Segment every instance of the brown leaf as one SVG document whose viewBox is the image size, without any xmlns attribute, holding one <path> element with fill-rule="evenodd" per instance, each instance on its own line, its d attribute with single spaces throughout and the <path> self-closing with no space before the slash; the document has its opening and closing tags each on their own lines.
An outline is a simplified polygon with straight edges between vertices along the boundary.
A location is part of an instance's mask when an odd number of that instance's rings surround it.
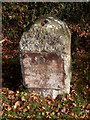
<svg viewBox="0 0 90 120">
<path fill-rule="evenodd" d="M 6 94 L 7 92 L 7 88 L 2 88 L 2 92 Z"/>
<path fill-rule="evenodd" d="M 44 111 L 46 109 L 43 105 L 42 108 Z"/>
<path fill-rule="evenodd" d="M 30 106 L 27 106 L 27 109 L 30 110 Z"/>
<path fill-rule="evenodd" d="M 72 104 L 76 107 L 77 106 L 76 103 L 74 103 Z"/>
<path fill-rule="evenodd" d="M 42 116 L 46 115 L 45 114 L 45 112 L 42 112 Z"/>
<path fill-rule="evenodd" d="M 11 107 L 9 105 L 7 111 L 11 111 Z"/>
<path fill-rule="evenodd" d="M 26 109 L 27 108 L 23 109 L 23 112 L 29 111 Z"/>
<path fill-rule="evenodd" d="M 49 115 L 49 112 L 47 110 L 46 115 Z"/>
<path fill-rule="evenodd" d="M 20 95 L 16 93 L 15 96 L 18 97 Z"/>
<path fill-rule="evenodd" d="M 17 101 L 14 106 L 14 110 L 15 109 L 20 106 L 20 101 Z"/>
<path fill-rule="evenodd" d="M 9 96 L 10 95 L 14 94 L 14 91 L 10 90 L 8 92 Z"/>
<path fill-rule="evenodd" d="M 22 96 L 21 99 L 22 101 L 26 101 L 24 96 Z"/>
<path fill-rule="evenodd" d="M 64 113 L 66 112 L 66 108 L 64 106 L 62 110 L 60 111 Z"/>
<path fill-rule="evenodd" d="M 24 108 L 20 107 L 18 109 L 21 113 L 23 110 L 22 109 Z"/>
<path fill-rule="evenodd" d="M 0 110 L 0 118 L 3 114 L 3 111 Z"/>
<path fill-rule="evenodd" d="M 18 94 L 21 92 L 17 91 L 15 92 Z"/>
<path fill-rule="evenodd" d="M 87 109 L 90 109 L 90 104 L 88 104 L 87 107 Z"/>
<path fill-rule="evenodd" d="M 79 117 L 82 119 L 86 118 L 85 117 L 85 114 Z"/>
<path fill-rule="evenodd" d="M 8 95 L 8 99 L 13 100 L 15 99 L 15 96 L 13 95 Z"/>
<path fill-rule="evenodd" d="M 74 113 L 72 112 L 71 111 L 70 115 L 74 116 Z"/>
<path fill-rule="evenodd" d="M 90 92 L 90 88 L 89 87 L 88 92 Z"/>
<path fill-rule="evenodd" d="M 58 109 L 54 110 L 57 112 L 60 110 Z"/>
</svg>

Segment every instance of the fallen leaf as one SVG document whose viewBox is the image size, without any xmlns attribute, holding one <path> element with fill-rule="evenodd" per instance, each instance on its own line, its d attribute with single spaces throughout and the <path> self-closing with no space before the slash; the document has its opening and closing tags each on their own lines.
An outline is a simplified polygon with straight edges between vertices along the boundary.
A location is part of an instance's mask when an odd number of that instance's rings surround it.
<svg viewBox="0 0 90 120">
<path fill-rule="evenodd" d="M 30 109 L 30 106 L 27 106 L 28 109 Z"/>
<path fill-rule="evenodd" d="M 85 117 L 85 114 L 79 117 L 82 119 L 86 118 Z"/>
<path fill-rule="evenodd" d="M 27 108 L 23 109 L 23 112 L 29 111 L 26 109 Z"/>
<path fill-rule="evenodd" d="M 42 106 L 42 109 L 45 110 L 45 108 L 46 107 Z"/>
<path fill-rule="evenodd" d="M 46 115 L 45 114 L 45 112 L 42 112 L 42 116 Z"/>
<path fill-rule="evenodd" d="M 46 115 L 49 115 L 49 112 L 47 110 Z"/>
<path fill-rule="evenodd" d="M 15 96 L 13 95 L 8 95 L 8 99 L 10 100 L 14 100 L 15 98 Z"/>
<path fill-rule="evenodd" d="M 9 105 L 7 111 L 11 111 L 11 107 Z"/>
<path fill-rule="evenodd" d="M 18 94 L 21 92 L 17 91 L 15 92 Z"/>
<path fill-rule="evenodd" d="M 66 108 L 64 106 L 62 110 L 60 111 L 64 113 L 66 112 Z"/>
<path fill-rule="evenodd" d="M 8 92 L 9 96 L 10 95 L 14 94 L 14 91 L 10 90 Z"/>
<path fill-rule="evenodd" d="M 1 111 L 0 109 L 0 118 L 2 116 L 4 111 Z"/>
<path fill-rule="evenodd" d="M 20 106 L 20 101 L 17 101 L 14 106 L 14 110 L 15 109 Z"/>
<path fill-rule="evenodd" d="M 7 93 L 7 88 L 2 88 L 2 93 L 5 94 Z"/>
<path fill-rule="evenodd" d="M 74 103 L 72 104 L 76 107 L 77 106 L 76 103 Z"/>
<path fill-rule="evenodd" d="M 22 96 L 21 99 L 22 101 L 26 101 L 24 96 Z"/>
<path fill-rule="evenodd" d="M 90 109 L 90 104 L 88 104 L 87 107 L 87 109 Z"/>
</svg>

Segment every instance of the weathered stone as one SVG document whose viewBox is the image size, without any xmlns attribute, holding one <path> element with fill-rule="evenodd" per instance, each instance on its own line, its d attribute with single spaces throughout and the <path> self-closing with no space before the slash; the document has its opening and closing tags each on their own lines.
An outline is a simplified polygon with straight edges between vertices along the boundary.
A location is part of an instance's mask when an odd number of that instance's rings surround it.
<svg viewBox="0 0 90 120">
<path fill-rule="evenodd" d="M 24 32 L 21 38 L 20 45 L 21 64 L 22 70 L 23 82 L 27 89 L 28 87 L 29 91 L 35 90 L 41 94 L 45 97 L 50 96 L 53 98 L 55 98 L 58 94 L 69 93 L 70 91 L 70 86 L 71 72 L 70 68 L 71 62 L 71 35 L 69 30 L 66 24 L 63 22 L 55 18 L 51 17 L 45 17 L 47 18 L 42 18 L 37 21 L 36 22 L 29 30 L 28 32 Z"/>
</svg>

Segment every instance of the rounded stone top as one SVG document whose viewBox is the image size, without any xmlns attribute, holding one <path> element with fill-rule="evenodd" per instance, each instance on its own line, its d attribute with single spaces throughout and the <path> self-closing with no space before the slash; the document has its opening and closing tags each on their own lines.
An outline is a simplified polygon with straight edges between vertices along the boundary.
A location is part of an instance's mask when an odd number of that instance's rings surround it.
<svg viewBox="0 0 90 120">
<path fill-rule="evenodd" d="M 35 52 L 40 52 L 44 51 L 49 52 L 56 52 L 60 54 L 61 54 L 62 49 L 64 49 L 65 45 L 70 43 L 71 41 L 71 35 L 67 25 L 65 24 L 67 23 L 61 22 L 63 21 L 56 19 L 58 18 L 50 17 L 45 17 L 43 18 L 42 18 L 36 21 L 35 24 L 33 24 L 29 30 L 29 31 L 23 33 L 22 38 L 21 36 L 20 46 L 20 50 Z"/>
</svg>

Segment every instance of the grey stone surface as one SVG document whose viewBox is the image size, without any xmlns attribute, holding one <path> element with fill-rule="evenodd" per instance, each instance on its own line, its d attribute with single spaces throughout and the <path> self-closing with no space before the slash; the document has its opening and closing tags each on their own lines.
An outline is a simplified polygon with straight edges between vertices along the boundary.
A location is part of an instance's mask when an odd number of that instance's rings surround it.
<svg viewBox="0 0 90 120">
<path fill-rule="evenodd" d="M 53 98 L 54 98 L 59 94 L 69 93 L 70 91 L 71 70 L 71 35 L 67 25 L 63 22 L 55 18 L 51 17 L 44 17 L 46 18 L 42 18 L 36 21 L 34 25 L 33 24 L 29 30 L 29 31 L 23 33 L 20 43 L 20 56 L 22 73 L 23 79 L 23 83 L 29 90 L 30 91 L 32 89 L 37 91 L 45 97 L 49 96 Z"/>
</svg>

